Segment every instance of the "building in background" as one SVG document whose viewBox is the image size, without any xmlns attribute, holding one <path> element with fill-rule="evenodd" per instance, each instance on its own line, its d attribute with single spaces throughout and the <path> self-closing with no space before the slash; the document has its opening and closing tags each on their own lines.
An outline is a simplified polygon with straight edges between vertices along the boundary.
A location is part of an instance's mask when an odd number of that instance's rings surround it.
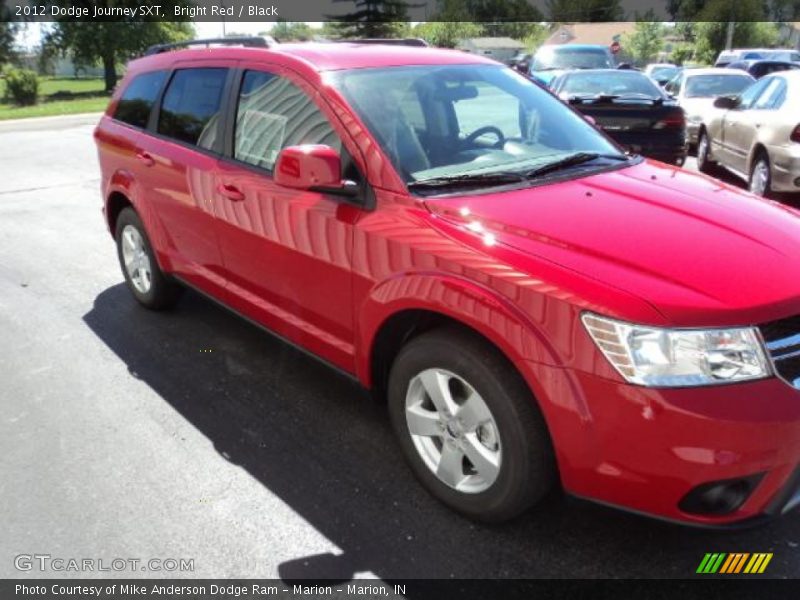
<svg viewBox="0 0 800 600">
<path fill-rule="evenodd" d="M 458 43 L 457 48 L 464 51 L 481 55 L 508 64 L 517 53 L 526 48 L 525 44 L 521 42 L 508 37 L 479 37 L 477 38 L 466 38 Z"/>
</svg>

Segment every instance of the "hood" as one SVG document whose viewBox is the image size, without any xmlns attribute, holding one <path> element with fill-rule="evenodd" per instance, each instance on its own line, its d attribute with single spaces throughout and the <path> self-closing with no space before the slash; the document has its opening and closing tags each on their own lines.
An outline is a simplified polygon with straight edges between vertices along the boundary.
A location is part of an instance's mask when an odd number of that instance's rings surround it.
<svg viewBox="0 0 800 600">
<path fill-rule="evenodd" d="M 712 97 L 708 98 L 704 97 L 699 97 L 697 98 L 685 98 L 681 99 L 680 104 L 686 113 L 687 119 L 693 116 L 699 116 L 704 119 L 708 118 L 713 111 L 718 110 L 713 105 L 716 98 Z"/>
<path fill-rule="evenodd" d="M 764 200 L 697 173 L 646 161 L 637 165 L 567 181 L 507 192 L 425 200 L 430 211 L 473 230 L 476 222 L 494 235 L 497 244 L 517 249 L 521 254 L 516 266 L 525 272 L 525 254 L 537 256 L 633 295 L 651 304 L 671 325 L 687 327 L 748 325 L 800 314 L 800 212 L 774 202 Z"/>
</svg>

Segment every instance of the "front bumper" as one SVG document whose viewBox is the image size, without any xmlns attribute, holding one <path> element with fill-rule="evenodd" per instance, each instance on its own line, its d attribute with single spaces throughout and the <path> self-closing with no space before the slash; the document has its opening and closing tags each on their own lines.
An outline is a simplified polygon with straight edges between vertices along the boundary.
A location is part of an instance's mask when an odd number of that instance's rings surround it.
<svg viewBox="0 0 800 600">
<path fill-rule="evenodd" d="M 800 504 L 800 392 L 775 377 L 754 382 L 697 388 L 657 389 L 640 387 L 586 373 L 561 369 L 546 369 L 548 380 L 542 393 L 547 395 L 543 408 L 550 426 L 565 490 L 573 495 L 668 520 L 713 527 L 752 522 L 785 513 Z M 681 509 L 682 500 L 702 484 L 753 477 L 758 481 L 736 509 L 724 514 L 697 514 Z M 562 394 L 568 391 L 578 395 L 570 420 L 565 401 L 548 394 Z"/>
<path fill-rule="evenodd" d="M 768 148 L 768 152 L 772 168 L 771 174 L 772 178 L 771 185 L 772 190 L 778 192 L 800 192 L 800 171 L 800 144 L 794 143 L 786 146 L 772 146 Z"/>
</svg>

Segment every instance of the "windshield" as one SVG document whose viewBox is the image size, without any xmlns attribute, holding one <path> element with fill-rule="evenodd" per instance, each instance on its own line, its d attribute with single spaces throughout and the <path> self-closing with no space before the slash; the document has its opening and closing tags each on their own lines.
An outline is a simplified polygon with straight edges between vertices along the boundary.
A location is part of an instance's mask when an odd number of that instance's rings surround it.
<svg viewBox="0 0 800 600">
<path fill-rule="evenodd" d="M 562 97 L 583 96 L 592 96 L 601 94 L 619 96 L 635 96 L 651 98 L 659 98 L 663 96 L 657 85 L 653 83 L 651 79 L 641 73 L 628 71 L 601 71 L 597 72 L 576 72 L 565 76 L 563 84 L 558 91 Z"/>
<path fill-rule="evenodd" d="M 754 81 L 751 77 L 744 75 L 701 75 L 689 76 L 686 81 L 685 97 L 714 97 L 724 95 L 736 95 L 750 85 Z"/>
<path fill-rule="evenodd" d="M 556 48 L 548 47 L 542 48 L 536 53 L 532 67 L 532 71 L 553 70 L 613 68 L 615 66 L 609 52 L 602 48 L 584 48 L 564 46 Z"/>
<path fill-rule="evenodd" d="M 525 172 L 580 151 L 625 158 L 619 149 L 574 112 L 553 96 L 514 71 L 498 65 L 430 65 L 420 66 L 354 70 L 336 72 L 332 77 L 333 83 L 348 101 L 373 134 L 407 183 L 433 178 Z"/>
</svg>

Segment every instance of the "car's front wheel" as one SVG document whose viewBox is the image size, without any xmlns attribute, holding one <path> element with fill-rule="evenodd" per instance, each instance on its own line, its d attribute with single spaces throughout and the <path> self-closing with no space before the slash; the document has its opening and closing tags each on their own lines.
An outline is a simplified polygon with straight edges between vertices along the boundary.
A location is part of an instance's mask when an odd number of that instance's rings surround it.
<svg viewBox="0 0 800 600">
<path fill-rule="evenodd" d="M 708 135 L 705 131 L 701 131 L 698 140 L 696 154 L 696 158 L 698 170 L 705 173 L 709 173 L 713 172 L 715 164 L 710 157 L 710 141 Z"/>
<path fill-rule="evenodd" d="M 159 267 L 151 245 L 140 217 L 132 208 L 125 208 L 119 214 L 116 225 L 116 238 L 119 260 L 127 286 L 138 302 L 150 309 L 155 310 L 165 309 L 173 306 L 178 299 L 182 290 L 180 286 L 166 277 Z"/>
<path fill-rule="evenodd" d="M 470 332 L 446 328 L 428 332 L 414 339 L 402 349 L 392 367 L 389 383 L 389 407 L 393 425 L 405 455 L 419 479 L 434 496 L 458 511 L 472 518 L 488 522 L 497 522 L 513 518 L 534 504 L 550 490 L 555 478 L 554 458 L 549 434 L 541 413 L 527 386 L 513 367 L 491 346 Z"/>
</svg>

